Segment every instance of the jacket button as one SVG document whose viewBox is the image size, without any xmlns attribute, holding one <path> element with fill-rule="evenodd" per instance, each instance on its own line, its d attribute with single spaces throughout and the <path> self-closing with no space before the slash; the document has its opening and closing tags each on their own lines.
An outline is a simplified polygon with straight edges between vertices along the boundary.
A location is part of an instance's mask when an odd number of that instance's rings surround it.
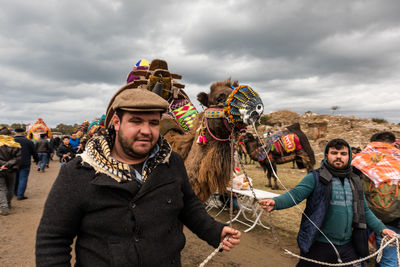
<svg viewBox="0 0 400 267">
<path fill-rule="evenodd" d="M 135 242 L 139 242 L 140 239 L 137 237 L 135 237 L 134 240 Z"/>
<path fill-rule="evenodd" d="M 174 259 L 170 261 L 172 262 L 170 263 L 175 264 L 176 261 Z"/>
<path fill-rule="evenodd" d="M 136 206 L 135 202 L 134 204 L 133 202 L 131 205 L 131 208 L 135 208 Z"/>
<path fill-rule="evenodd" d="M 167 199 L 167 203 L 170 204 L 172 203 L 172 199 L 168 198 L 170 199 Z"/>
</svg>

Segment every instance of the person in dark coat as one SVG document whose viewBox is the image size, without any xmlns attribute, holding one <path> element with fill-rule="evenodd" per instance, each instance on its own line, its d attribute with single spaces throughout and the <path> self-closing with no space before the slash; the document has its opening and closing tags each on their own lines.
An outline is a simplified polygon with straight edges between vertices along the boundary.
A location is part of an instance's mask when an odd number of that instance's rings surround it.
<svg viewBox="0 0 400 267">
<path fill-rule="evenodd" d="M 11 132 L 8 128 L 4 127 L 0 129 L 0 215 L 4 216 L 9 214 L 9 210 L 11 206 L 11 201 L 13 197 L 15 179 L 16 173 L 18 170 L 21 157 L 21 145 L 15 141 L 11 135 Z"/>
<path fill-rule="evenodd" d="M 56 153 L 60 160 L 60 165 L 62 166 L 64 165 L 75 157 L 75 151 L 69 142 L 70 138 L 68 136 L 64 136 L 62 139 L 62 143 L 59 146 Z"/>
<path fill-rule="evenodd" d="M 112 115 L 111 124 L 103 135 L 91 138 L 87 143 L 84 152 L 61 168 L 60 172 L 49 194 L 37 232 L 36 249 L 36 263 L 38 267 L 47 266 L 69 266 L 71 257 L 71 245 L 76 236 L 75 251 L 77 266 L 181 266 L 181 252 L 185 245 L 182 223 L 198 236 L 216 248 L 222 241 L 222 249 L 229 250 L 240 242 L 240 232 L 214 220 L 207 212 L 190 185 L 182 158 L 176 153 L 171 151 L 171 147 L 159 133 L 161 114 L 167 110 L 168 104 L 164 99 L 145 89 L 119 90 L 111 102 L 109 111 Z"/>
<path fill-rule="evenodd" d="M 41 135 L 40 133 L 40 138 L 35 144 L 35 148 L 38 154 L 39 159 L 38 170 L 39 171 L 45 172 L 45 168 L 47 163 L 49 153 L 51 148 L 50 145 L 49 141 L 47 139 L 47 135 L 46 133 L 42 133 Z"/>
<path fill-rule="evenodd" d="M 15 133 L 14 140 L 21 145 L 21 159 L 15 182 L 14 190 L 14 194 L 16 195 L 18 200 L 23 200 L 28 198 L 25 195 L 31 164 L 31 158 L 33 158 L 36 163 L 39 161 L 37 153 L 33 142 L 25 137 L 25 130 L 20 128 L 16 128 Z"/>
</svg>

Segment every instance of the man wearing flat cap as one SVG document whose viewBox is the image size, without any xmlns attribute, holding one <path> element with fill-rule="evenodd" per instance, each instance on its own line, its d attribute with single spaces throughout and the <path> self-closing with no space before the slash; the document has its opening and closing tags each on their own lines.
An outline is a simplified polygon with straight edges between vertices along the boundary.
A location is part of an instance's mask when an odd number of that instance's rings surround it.
<svg viewBox="0 0 400 267">
<path fill-rule="evenodd" d="M 71 257 L 71 244 L 76 236 L 75 252 L 77 266 L 181 266 L 180 254 L 185 244 L 185 237 L 182 230 L 182 223 L 215 248 L 223 241 L 222 249 L 229 250 L 238 244 L 241 233 L 216 221 L 210 217 L 193 191 L 189 183 L 183 161 L 170 147 L 163 137 L 158 133 L 162 113 L 168 109 L 168 102 L 157 95 L 145 89 L 137 89 L 121 88 L 111 100 L 107 110 L 106 123 L 107 129 L 104 135 L 95 137 L 89 140 L 83 153 L 62 167 L 45 204 L 44 212 L 37 232 L 36 259 L 37 266 L 69 266 Z"/>
</svg>

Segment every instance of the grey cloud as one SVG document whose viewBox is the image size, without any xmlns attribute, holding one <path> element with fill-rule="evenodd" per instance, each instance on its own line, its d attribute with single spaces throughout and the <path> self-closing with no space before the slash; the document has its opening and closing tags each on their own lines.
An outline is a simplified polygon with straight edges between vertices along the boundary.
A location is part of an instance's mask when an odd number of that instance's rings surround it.
<svg viewBox="0 0 400 267">
<path fill-rule="evenodd" d="M 400 5 L 399 1 L 310 1 L 230 1 L 226 2 L 204 1 L 195 2 L 189 1 L 61 1 L 50 2 L 2 1 L 7 8 L 1 9 L 0 24 L 0 88 L 2 95 L 0 102 L 0 112 L 7 115 L 0 122 L 11 122 L 25 118 L 29 121 L 45 115 L 51 125 L 59 122 L 80 123 L 84 120 L 101 115 L 111 96 L 125 81 L 126 76 L 138 59 L 164 58 L 168 61 L 170 70 L 183 75 L 182 82 L 186 84 L 186 91 L 197 106 L 196 94 L 202 91 L 207 91 L 211 83 L 228 77 L 251 86 L 259 92 L 269 110 L 285 108 L 300 112 L 309 110 L 328 112 L 331 105 L 340 105 L 342 112 L 360 114 L 373 114 L 381 109 L 382 115 L 393 118 L 398 105 L 391 100 L 397 98 L 396 87 L 399 81 Z M 354 98 L 358 100 L 358 105 L 353 107 Z M 366 91 L 374 92 L 372 97 Z"/>
</svg>

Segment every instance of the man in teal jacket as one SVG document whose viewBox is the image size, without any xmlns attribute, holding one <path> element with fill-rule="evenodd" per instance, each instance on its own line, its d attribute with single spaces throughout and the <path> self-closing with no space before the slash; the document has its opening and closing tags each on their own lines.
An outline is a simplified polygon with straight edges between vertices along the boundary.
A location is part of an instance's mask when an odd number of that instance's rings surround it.
<svg viewBox="0 0 400 267">
<path fill-rule="evenodd" d="M 322 262 L 337 263 L 339 259 L 343 262 L 348 262 L 358 259 L 367 247 L 367 238 L 363 235 L 366 228 L 371 228 L 377 235 L 387 235 L 392 238 L 395 232 L 389 229 L 371 212 L 366 202 L 360 179 L 353 171 L 351 165 L 351 149 L 348 143 L 342 139 L 332 139 L 325 148 L 325 157 L 319 169 L 306 175 L 298 185 L 288 192 L 272 199 L 265 199 L 258 202 L 267 211 L 285 209 L 291 207 L 307 198 L 307 202 L 297 239 L 301 255 Z M 297 267 L 309 266 L 322 266 L 308 261 L 300 260 Z M 361 236 L 356 234 L 361 231 Z"/>
</svg>

